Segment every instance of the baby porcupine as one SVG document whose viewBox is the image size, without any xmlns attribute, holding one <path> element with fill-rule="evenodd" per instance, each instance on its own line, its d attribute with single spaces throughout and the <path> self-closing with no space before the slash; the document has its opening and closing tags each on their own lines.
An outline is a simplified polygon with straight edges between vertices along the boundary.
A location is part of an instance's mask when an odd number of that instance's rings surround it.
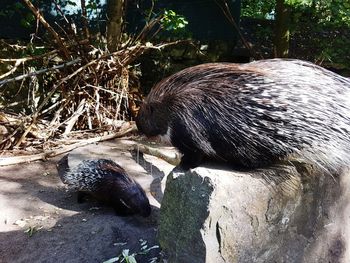
<svg viewBox="0 0 350 263">
<path fill-rule="evenodd" d="M 104 159 L 92 160 L 83 160 L 78 166 L 71 169 L 68 168 L 68 155 L 66 155 L 58 162 L 57 167 L 58 173 L 63 183 L 67 185 L 70 189 L 78 191 L 78 202 L 82 202 L 85 195 L 90 195 L 105 204 L 112 206 L 118 215 L 126 215 L 139 214 L 145 217 L 149 216 L 151 212 L 149 201 L 143 189 L 136 181 L 129 177 L 123 168 L 111 160 Z"/>
<path fill-rule="evenodd" d="M 141 107 L 136 121 L 138 129 L 147 136 L 165 135 L 169 137 L 171 142 L 183 155 L 180 165 L 186 169 L 199 165 L 204 158 L 221 161 L 245 168 L 255 168 L 269 165 L 279 160 L 286 160 L 292 156 L 332 173 L 350 165 L 350 80 L 311 63 L 298 60 L 278 59 L 269 59 L 244 64 L 222 63 L 210 63 L 187 68 L 163 80 L 152 89 Z"/>
</svg>

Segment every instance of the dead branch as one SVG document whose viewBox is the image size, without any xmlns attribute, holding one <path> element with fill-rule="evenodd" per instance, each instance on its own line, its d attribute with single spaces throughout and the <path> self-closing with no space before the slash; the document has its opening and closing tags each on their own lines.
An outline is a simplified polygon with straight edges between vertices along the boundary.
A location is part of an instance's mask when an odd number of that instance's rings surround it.
<svg viewBox="0 0 350 263">
<path fill-rule="evenodd" d="M 53 50 L 46 53 L 40 55 L 27 57 L 22 58 L 10 59 L 1 59 L 0 57 L 0 62 L 15 62 L 19 61 L 24 62 L 33 60 L 37 60 L 43 58 L 48 57 L 57 53 L 58 53 L 58 50 Z"/>
<path fill-rule="evenodd" d="M 3 59 L 5 58 L 0 58 L 0 62 L 6 63 L 7 62 L 24 62 L 22 63 L 29 61 L 38 60 L 44 58 L 48 58 L 58 53 L 59 51 L 55 49 L 46 53 L 39 55 L 21 58 L 9 58 Z M 77 45 L 84 45 L 88 43 L 87 40 L 82 40 L 75 43 L 69 43 L 67 46 L 70 48 L 74 47 Z M 1 40 L 1 42 L 6 44 L 10 47 L 13 48 L 13 46 L 17 48 L 19 48 L 19 47 L 18 45 L 11 45 L 6 43 L 5 41 Z M 36 49 L 44 49 L 44 47 L 36 47 Z M 27 48 L 26 46 L 20 47 L 22 50 L 23 49 Z"/>
<path fill-rule="evenodd" d="M 225 16 L 230 23 L 232 24 L 239 36 L 243 44 L 250 52 L 253 58 L 254 57 L 256 59 L 262 59 L 264 58 L 261 54 L 260 52 L 255 52 L 254 48 L 249 44 L 243 35 L 239 27 L 234 19 L 234 18 L 228 5 L 227 0 L 223 0 L 223 5 L 220 4 L 219 0 L 215 0 L 216 3 L 222 11 Z"/>
<path fill-rule="evenodd" d="M 168 152 L 161 149 L 159 149 L 142 144 L 138 144 L 134 146 L 134 151 L 138 152 L 142 152 L 142 153 L 151 155 L 164 160 L 165 161 L 173 165 L 177 166 L 180 162 L 181 158 L 179 154 L 178 153 Z"/>
<path fill-rule="evenodd" d="M 93 60 L 82 66 L 69 75 L 59 81 L 46 96 L 42 103 L 38 106 L 37 110 L 32 115 L 33 117 L 38 115 L 38 114 L 47 103 L 52 96 L 56 91 L 58 87 L 75 76 L 79 73 L 83 71 L 85 69 L 94 64 L 100 60 L 108 57 L 117 55 L 121 53 L 123 51 L 118 51 L 110 54 L 104 55 L 97 59 Z M 130 50 L 137 49 L 137 48 L 140 49 L 142 48 L 137 46 L 136 47 L 130 48 Z M 126 61 L 129 62 L 129 61 L 130 60 Z"/>
<path fill-rule="evenodd" d="M 90 144 L 122 137 L 137 130 L 136 125 L 132 123 L 132 125 L 118 132 L 111 134 L 88 139 L 86 140 L 82 140 L 79 142 L 67 146 L 61 147 L 63 148 L 48 151 L 38 154 L 26 156 L 6 157 L 0 158 L 0 166 L 12 165 L 15 164 L 26 163 L 39 160 L 45 160 L 70 151 L 76 148 L 84 146 Z"/>
<path fill-rule="evenodd" d="M 31 131 L 40 116 L 57 107 L 61 106 L 51 120 L 51 125 L 54 129 L 46 129 L 51 131 L 45 132 L 46 136 L 52 136 L 57 129 L 63 124 L 67 123 L 65 135 L 75 127 L 80 127 L 79 122 L 84 121 L 91 131 L 96 123 L 100 127 L 105 123 L 111 123 L 106 117 L 117 119 L 125 119 L 125 110 L 129 110 L 129 69 L 126 67 L 135 60 L 142 53 L 150 49 L 159 49 L 179 43 L 180 41 L 170 43 L 164 44 L 158 46 L 146 45 L 138 45 L 130 47 L 108 54 L 101 53 L 99 57 L 88 62 L 78 68 L 74 68 L 73 72 L 61 78 L 58 82 L 54 84 L 50 91 L 46 93 L 33 113 L 19 125 L 21 129 L 26 128 L 22 134 L 19 134 L 20 130 L 15 133 L 17 139 L 13 140 L 13 146 L 20 146 L 25 140 L 27 136 Z M 49 69 L 44 69 L 27 74 L 22 75 L 15 78 L 2 80 L 0 86 L 9 82 L 22 79 L 50 70 L 65 68 L 65 66 L 71 66 L 82 61 L 79 57 L 77 59 Z M 105 76 L 110 79 L 106 84 L 109 89 L 101 88 L 88 88 L 95 85 L 89 84 L 89 80 L 86 76 L 98 80 L 101 76 Z M 67 94 L 60 92 L 61 99 L 44 110 L 43 110 L 48 104 L 61 86 L 63 90 L 67 85 L 72 92 Z M 94 107 L 90 102 L 84 106 L 84 110 L 69 121 L 66 116 L 70 116 L 79 109 L 79 103 L 85 99 L 94 102 Z M 112 102 L 110 98 L 112 96 L 101 95 L 100 92 L 104 94 L 113 94 L 114 101 Z M 61 115 L 63 118 L 64 122 L 58 121 Z M 103 98 L 103 102 L 101 104 L 101 98 Z M 78 95 L 79 99 L 75 101 Z"/>
<path fill-rule="evenodd" d="M 67 125 L 65 130 L 63 134 L 66 135 L 70 133 L 73 127 L 77 121 L 80 115 L 81 116 L 85 110 L 85 107 L 86 101 L 87 100 L 83 99 L 78 106 L 77 109 L 67 121 Z"/>
<path fill-rule="evenodd" d="M 185 43 L 190 44 L 193 42 L 190 40 L 176 40 L 178 41 L 168 42 L 170 43 L 165 43 L 157 45 L 153 45 L 149 43 L 150 44 L 146 45 L 147 49 L 152 49 L 161 50 L 167 47 L 168 47 L 181 44 Z"/>
<path fill-rule="evenodd" d="M 27 45 L 11 44 L 7 43 L 5 40 L 1 39 L 0 42 L 0 43 L 5 45 L 15 51 L 20 50 L 24 50 L 28 48 L 28 46 Z M 41 46 L 39 47 L 36 48 L 38 49 L 44 49 L 47 47 Z"/>
<path fill-rule="evenodd" d="M 15 72 L 18 68 L 23 62 L 22 60 L 17 60 L 13 68 L 6 73 L 2 75 L 0 75 L 0 79 L 4 78 L 10 75 Z M 0 82 L 0 88 L 1 86 L 1 80 Z"/>
<path fill-rule="evenodd" d="M 15 147 L 18 147 L 25 139 L 27 135 L 32 129 L 35 124 L 35 122 L 32 122 L 26 130 L 22 135 L 18 141 L 16 142 Z"/>
<path fill-rule="evenodd" d="M 139 39 L 127 41 L 121 45 L 119 50 L 108 54 L 102 42 L 94 46 L 95 42 L 88 39 L 81 40 L 77 37 L 86 37 L 86 30 L 84 35 L 78 35 L 70 25 L 68 19 L 55 1 L 58 12 L 66 21 L 68 29 L 62 27 L 62 37 L 57 34 L 45 20 L 36 8 L 31 4 L 31 0 L 23 0 L 35 14 L 38 22 L 42 23 L 54 38 L 57 49 L 42 55 L 17 59 L 2 59 L 0 62 L 11 63 L 15 65 L 1 77 L 0 87 L 7 83 L 19 80 L 22 82 L 18 93 L 27 90 L 30 97 L 29 103 L 18 103 L 17 108 L 22 106 L 32 112 L 17 124 L 9 127 L 5 125 L 8 131 L 0 143 L 0 149 L 13 149 L 13 147 L 31 147 L 42 150 L 46 148 L 48 144 L 52 145 L 57 136 L 68 136 L 73 133 L 78 136 L 86 132 L 93 133 L 103 130 L 112 130 L 119 127 L 118 121 L 132 119 L 140 101 L 141 95 L 137 95 L 139 84 L 137 80 L 138 68 L 130 66 L 140 55 L 149 50 L 155 49 L 159 50 L 186 41 L 178 41 L 157 45 L 153 45 L 146 41 L 147 34 L 152 34 L 157 30 L 152 30 L 152 26 L 157 26 L 157 21 L 148 23 L 147 28 Z M 36 78 L 37 83 L 44 84 L 39 88 L 33 89 L 25 89 L 30 85 L 28 78 L 54 70 L 56 74 L 48 74 L 46 78 Z M 56 65 L 54 58 L 63 59 L 58 55 L 66 51 L 71 55 L 71 61 L 60 65 Z M 23 71 L 30 66 L 32 72 L 20 75 L 14 78 L 7 77 L 20 69 L 23 64 Z M 43 65 L 38 70 L 32 71 L 38 65 Z M 131 86 L 134 90 L 134 95 L 130 95 Z M 42 159 L 47 154 L 43 154 L 36 158 Z M 27 64 L 26 61 L 36 61 L 32 64 Z M 83 4 L 87 0 L 80 0 Z M 133 105 L 134 112 L 129 105 Z M 47 120 L 43 125 L 43 119 Z M 81 133 L 75 133 L 74 130 Z"/>
<path fill-rule="evenodd" d="M 65 59 L 69 59 L 69 52 L 65 46 L 59 35 L 57 33 L 50 25 L 40 13 L 40 11 L 28 0 L 23 0 L 36 17 L 51 34 L 54 38 L 56 43 L 63 54 Z"/>
<path fill-rule="evenodd" d="M 45 73 L 51 71 L 55 71 L 55 70 L 70 66 L 78 63 L 81 62 L 81 59 L 79 58 L 76 59 L 59 65 L 54 66 L 50 68 L 43 69 L 18 76 L 13 78 L 7 79 L 0 81 L 0 87 L 5 84 L 11 82 L 20 80 L 37 75 Z M 24 60 L 22 59 L 18 59 L 15 65 L 23 63 Z M 2 77 L 3 76 L 0 76 L 0 80 Z M 9 72 L 5 73 L 8 74 Z"/>
</svg>

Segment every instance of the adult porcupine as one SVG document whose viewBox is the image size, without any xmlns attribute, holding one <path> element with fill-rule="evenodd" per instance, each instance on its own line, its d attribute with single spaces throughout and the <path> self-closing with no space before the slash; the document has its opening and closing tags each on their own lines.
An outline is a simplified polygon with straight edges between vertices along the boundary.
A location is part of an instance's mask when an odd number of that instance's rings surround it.
<svg viewBox="0 0 350 263">
<path fill-rule="evenodd" d="M 183 155 L 180 165 L 184 168 L 196 167 L 204 157 L 224 161 L 247 168 L 266 166 L 278 160 L 285 159 L 292 155 L 330 172 L 335 172 L 350 164 L 350 80 L 311 63 L 298 60 L 271 59 L 244 64 L 219 63 L 203 64 L 185 69 L 163 80 L 152 89 L 141 107 L 136 122 L 139 130 L 148 136 L 165 135 L 169 136 L 172 143 Z"/>
<path fill-rule="evenodd" d="M 124 169 L 113 161 L 105 159 L 91 160 L 83 160 L 78 166 L 71 169 L 68 168 L 68 155 L 65 155 L 58 163 L 57 167 L 58 173 L 63 183 L 68 185 L 69 188 L 78 191 L 78 202 L 82 202 L 85 195 L 90 195 L 102 202 L 113 207 L 118 215 L 126 215 L 139 214 L 145 217 L 149 216 L 151 212 L 149 201 L 143 189 L 138 183 L 128 176 Z"/>
</svg>

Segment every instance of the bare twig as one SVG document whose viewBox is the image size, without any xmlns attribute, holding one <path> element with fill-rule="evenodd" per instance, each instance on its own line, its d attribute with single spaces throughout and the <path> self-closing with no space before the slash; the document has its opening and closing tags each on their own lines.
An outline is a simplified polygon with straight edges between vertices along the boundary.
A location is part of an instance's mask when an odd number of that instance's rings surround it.
<svg viewBox="0 0 350 263">
<path fill-rule="evenodd" d="M 223 1 L 223 5 L 220 4 L 218 0 L 215 0 L 215 1 L 224 14 L 225 16 L 228 20 L 233 26 L 238 34 L 243 44 L 250 52 L 252 56 L 252 57 L 256 58 L 257 54 L 261 60 L 264 57 L 259 53 L 255 52 L 254 48 L 248 43 L 242 33 L 233 16 L 228 5 L 227 0 L 221 0 Z"/>
<path fill-rule="evenodd" d="M 48 85 L 52 85 L 50 90 L 45 89 L 38 97 L 37 92 L 42 90 L 30 89 L 34 107 L 30 108 L 32 113 L 13 127 L 9 127 L 9 133 L 13 134 L 5 143 L 10 144 L 7 149 L 16 146 L 43 148 L 42 139 L 47 140 L 63 132 L 60 128 L 65 127 L 64 135 L 71 134 L 74 128 L 82 130 L 88 129 L 90 133 L 105 127 L 114 128 L 119 127 L 115 121 L 126 119 L 130 109 L 129 104 L 134 97 L 129 96 L 130 83 L 135 83 L 136 74 L 131 73 L 133 69 L 128 66 L 142 54 L 146 51 L 154 49 L 158 50 L 186 41 L 177 41 L 160 45 L 142 44 L 147 34 L 155 32 L 149 29 L 157 23 L 150 21 L 147 28 L 134 45 L 130 46 L 131 41 L 120 47 L 121 49 L 111 53 L 107 53 L 101 48 L 94 47 L 89 43 L 89 39 L 79 40 L 76 32 L 63 31 L 61 43 L 54 37 L 58 49 L 39 56 L 19 59 L 2 59 L 0 62 L 13 63 L 14 67 L 2 76 L 3 80 L 0 81 L 0 86 L 13 81 L 22 80 L 22 87 L 26 87 L 26 79 L 53 70 L 57 70 L 57 74 L 52 75 L 53 79 L 44 80 Z M 72 52 L 77 50 L 73 60 L 63 64 L 48 68 L 43 67 L 39 70 L 13 78 L 5 79 L 23 66 L 23 71 L 28 67 L 25 62 L 37 60 L 46 66 L 52 59 L 51 55 L 57 56 L 58 52 L 62 52 L 66 49 Z M 54 35 L 58 37 L 57 33 L 49 30 L 49 26 L 39 12 L 31 5 L 31 0 L 24 0 L 36 15 L 37 19 Z M 44 125 L 38 124 L 42 117 L 50 118 Z M 37 139 L 27 138 L 29 134 L 41 134 Z M 57 4 L 56 9 L 61 9 Z M 62 9 L 60 14 L 64 16 Z M 68 18 L 64 17 L 67 23 Z"/>
<path fill-rule="evenodd" d="M 79 105 L 78 105 L 77 109 L 67 121 L 67 125 L 64 134 L 69 134 L 72 129 L 74 125 L 77 121 L 80 116 L 82 115 L 85 110 L 86 105 L 86 100 L 84 99 L 82 100 L 81 100 Z"/>
<path fill-rule="evenodd" d="M 180 162 L 181 158 L 180 154 L 179 154 L 175 152 L 166 152 L 159 149 L 142 144 L 138 144 L 134 146 L 134 151 L 140 152 L 154 156 L 164 160 L 165 161 L 173 165 L 177 166 Z"/>
<path fill-rule="evenodd" d="M 22 135 L 18 141 L 16 142 L 15 147 L 18 147 L 25 139 L 27 135 L 31 130 L 33 127 L 35 123 L 33 121 Z"/>
<path fill-rule="evenodd" d="M 1 39 L 0 42 L 0 43 L 5 45 L 15 51 L 19 50 L 23 50 L 28 48 L 28 46 L 27 45 L 11 44 L 7 43 L 5 40 Z M 39 47 L 36 48 L 38 49 L 45 49 L 48 47 L 41 46 Z"/>
<path fill-rule="evenodd" d="M 38 154 L 26 156 L 4 157 L 0 158 L 0 166 L 12 165 L 15 164 L 26 163 L 39 160 L 45 160 L 70 151 L 76 148 L 84 146 L 90 144 L 94 143 L 113 139 L 125 136 L 126 135 L 137 130 L 136 125 L 131 125 L 131 126 L 118 132 L 111 134 L 88 139 L 86 140 L 82 140 L 79 142 L 66 146 L 62 148 L 48 151 Z"/>
<path fill-rule="evenodd" d="M 56 43 L 66 59 L 70 58 L 69 57 L 69 52 L 65 46 L 59 35 L 57 33 L 50 25 L 40 13 L 40 11 L 28 0 L 23 0 L 36 17 L 51 34 L 54 38 Z"/>
<path fill-rule="evenodd" d="M 37 75 L 45 73 L 49 71 L 53 71 L 59 69 L 73 65 L 78 63 L 81 62 L 81 59 L 79 58 L 59 65 L 54 66 L 50 68 L 41 69 L 37 71 L 28 73 L 13 78 L 7 79 L 0 81 L 0 87 L 5 84 L 11 82 L 20 80 Z M 16 63 L 19 62 L 19 64 L 23 62 L 23 59 L 18 59 Z M 1 75 L 0 78 L 1 80 Z"/>
<path fill-rule="evenodd" d="M 0 75 L 0 79 L 2 79 L 10 75 L 15 72 L 18 68 L 23 62 L 23 61 L 19 59 L 20 60 L 17 60 L 13 68 L 6 73 L 2 75 Z M 0 87 L 1 85 L 1 80 L 0 82 Z"/>
</svg>

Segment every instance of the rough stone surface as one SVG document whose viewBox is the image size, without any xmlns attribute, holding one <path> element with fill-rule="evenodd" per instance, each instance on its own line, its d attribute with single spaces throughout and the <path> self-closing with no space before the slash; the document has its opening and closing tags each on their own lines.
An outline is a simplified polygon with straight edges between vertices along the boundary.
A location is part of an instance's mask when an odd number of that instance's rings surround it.
<svg viewBox="0 0 350 263">
<path fill-rule="evenodd" d="M 252 172 L 235 172 L 200 167 L 184 173 L 173 171 L 168 177 L 160 214 L 160 221 L 158 237 L 161 246 L 166 252 L 169 257 L 169 262 L 193 263 L 200 262 L 216 263 L 225 262 L 229 263 L 242 262 L 303 262 L 307 263 L 320 262 L 350 262 L 348 243 L 349 237 L 350 211 L 348 203 L 349 197 L 349 176 L 344 175 L 336 178 L 326 175 L 313 175 L 305 170 L 300 175 L 294 167 L 282 167 Z"/>
</svg>

